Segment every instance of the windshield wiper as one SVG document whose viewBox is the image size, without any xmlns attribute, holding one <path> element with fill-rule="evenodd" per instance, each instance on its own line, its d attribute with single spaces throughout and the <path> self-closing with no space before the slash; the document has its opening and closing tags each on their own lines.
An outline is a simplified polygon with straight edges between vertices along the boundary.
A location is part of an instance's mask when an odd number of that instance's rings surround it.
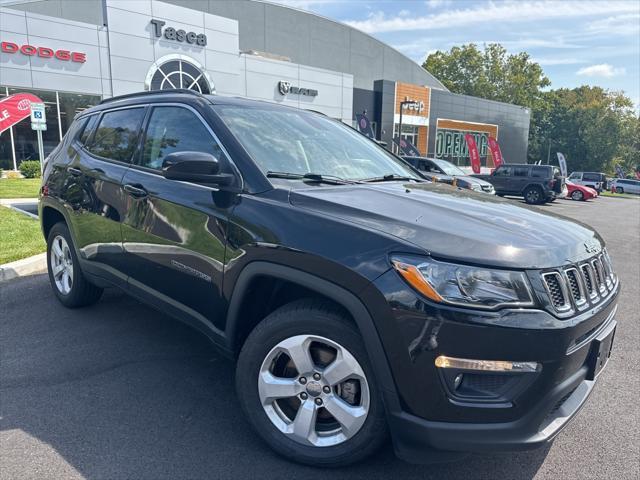
<svg viewBox="0 0 640 480">
<path fill-rule="evenodd" d="M 371 183 L 375 182 L 394 181 L 408 181 L 412 180 L 417 182 L 421 182 L 424 180 L 416 178 L 407 176 L 398 175 L 391 173 L 392 174 L 387 174 L 379 177 L 375 177 L 364 179 L 361 181 Z"/>
<path fill-rule="evenodd" d="M 268 171 L 265 176 L 272 178 L 295 179 L 305 180 L 311 182 L 322 183 L 334 185 L 343 185 L 356 184 L 361 182 L 344 179 L 336 176 L 313 173 L 308 173 L 302 174 L 298 173 L 284 172 Z"/>
</svg>

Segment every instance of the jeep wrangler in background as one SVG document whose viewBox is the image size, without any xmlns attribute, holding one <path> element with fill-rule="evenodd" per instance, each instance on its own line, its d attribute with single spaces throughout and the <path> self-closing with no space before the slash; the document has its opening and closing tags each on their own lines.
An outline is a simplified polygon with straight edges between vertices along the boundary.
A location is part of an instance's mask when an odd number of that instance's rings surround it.
<svg viewBox="0 0 640 480">
<path fill-rule="evenodd" d="M 540 204 L 552 201 L 566 193 L 565 180 L 557 167 L 548 165 L 504 164 L 497 168 L 489 175 L 477 174 L 473 176 L 490 182 L 494 187 L 496 195 L 503 196 L 507 195 L 523 197 L 528 204 Z"/>
</svg>

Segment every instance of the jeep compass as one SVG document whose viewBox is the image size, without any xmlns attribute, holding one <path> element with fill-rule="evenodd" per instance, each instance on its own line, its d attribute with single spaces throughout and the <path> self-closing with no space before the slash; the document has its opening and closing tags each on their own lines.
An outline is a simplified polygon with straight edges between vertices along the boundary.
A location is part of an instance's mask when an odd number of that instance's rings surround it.
<svg viewBox="0 0 640 480">
<path fill-rule="evenodd" d="M 114 97 L 78 114 L 60 145 L 48 156 L 38 208 L 46 245 L 50 283 L 59 302 L 72 309 L 98 302 L 104 287 L 116 287 L 197 329 L 227 355 L 236 359 L 237 400 L 250 423 L 267 444 L 289 459 L 318 466 L 337 466 L 359 461 L 376 451 L 390 437 L 397 456 L 415 463 L 460 452 L 518 450 L 539 447 L 551 441 L 584 405 L 609 357 L 616 327 L 615 314 L 619 283 L 601 237 L 585 225 L 494 196 L 425 181 L 417 170 L 349 127 L 324 115 L 275 104 L 174 90 Z"/>
</svg>

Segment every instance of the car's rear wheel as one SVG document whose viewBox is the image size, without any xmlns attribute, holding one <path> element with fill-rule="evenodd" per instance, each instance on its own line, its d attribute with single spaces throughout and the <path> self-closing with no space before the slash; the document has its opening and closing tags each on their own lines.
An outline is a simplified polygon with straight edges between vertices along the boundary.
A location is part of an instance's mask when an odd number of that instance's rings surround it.
<svg viewBox="0 0 640 480">
<path fill-rule="evenodd" d="M 524 198 L 527 204 L 542 204 L 544 200 L 542 191 L 539 187 L 533 186 L 526 188 L 524 192 Z"/>
<path fill-rule="evenodd" d="M 623 187 L 616 187 L 616 193 L 624 193 L 624 191 Z"/>
<path fill-rule="evenodd" d="M 79 265 L 71 236 L 66 224 L 61 222 L 54 225 L 49 232 L 47 243 L 47 259 L 49 279 L 55 295 L 61 303 L 70 308 L 80 307 L 94 303 L 99 300 L 103 290 L 89 282 L 83 274 Z"/>
<path fill-rule="evenodd" d="M 584 195 L 582 191 L 578 190 L 574 190 L 571 195 L 571 197 L 573 200 L 580 201 L 584 200 Z"/>
<path fill-rule="evenodd" d="M 275 450 L 290 459 L 310 465 L 335 467 L 357 462 L 374 452 L 386 438 L 386 422 L 379 390 L 358 331 L 340 311 L 318 301 L 302 300 L 287 305 L 273 312 L 255 328 L 246 341 L 240 354 L 236 376 L 237 393 L 247 417 L 260 436 Z"/>
</svg>

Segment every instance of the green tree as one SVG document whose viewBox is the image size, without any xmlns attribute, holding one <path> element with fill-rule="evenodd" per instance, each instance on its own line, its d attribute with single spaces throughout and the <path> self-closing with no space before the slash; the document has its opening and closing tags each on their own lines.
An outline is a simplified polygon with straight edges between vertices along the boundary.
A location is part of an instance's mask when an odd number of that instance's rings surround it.
<svg viewBox="0 0 640 480">
<path fill-rule="evenodd" d="M 531 59 L 528 53 L 508 54 L 506 49 L 499 44 L 487 44 L 482 52 L 474 43 L 454 48 L 447 52 L 438 51 L 429 55 L 422 66 L 435 76 L 452 92 L 528 107 L 531 111 L 529 142 L 534 151 L 540 151 L 542 147 L 540 133 L 548 107 L 543 89 L 550 86 L 551 82 L 544 74 L 542 67 Z"/>
</svg>

